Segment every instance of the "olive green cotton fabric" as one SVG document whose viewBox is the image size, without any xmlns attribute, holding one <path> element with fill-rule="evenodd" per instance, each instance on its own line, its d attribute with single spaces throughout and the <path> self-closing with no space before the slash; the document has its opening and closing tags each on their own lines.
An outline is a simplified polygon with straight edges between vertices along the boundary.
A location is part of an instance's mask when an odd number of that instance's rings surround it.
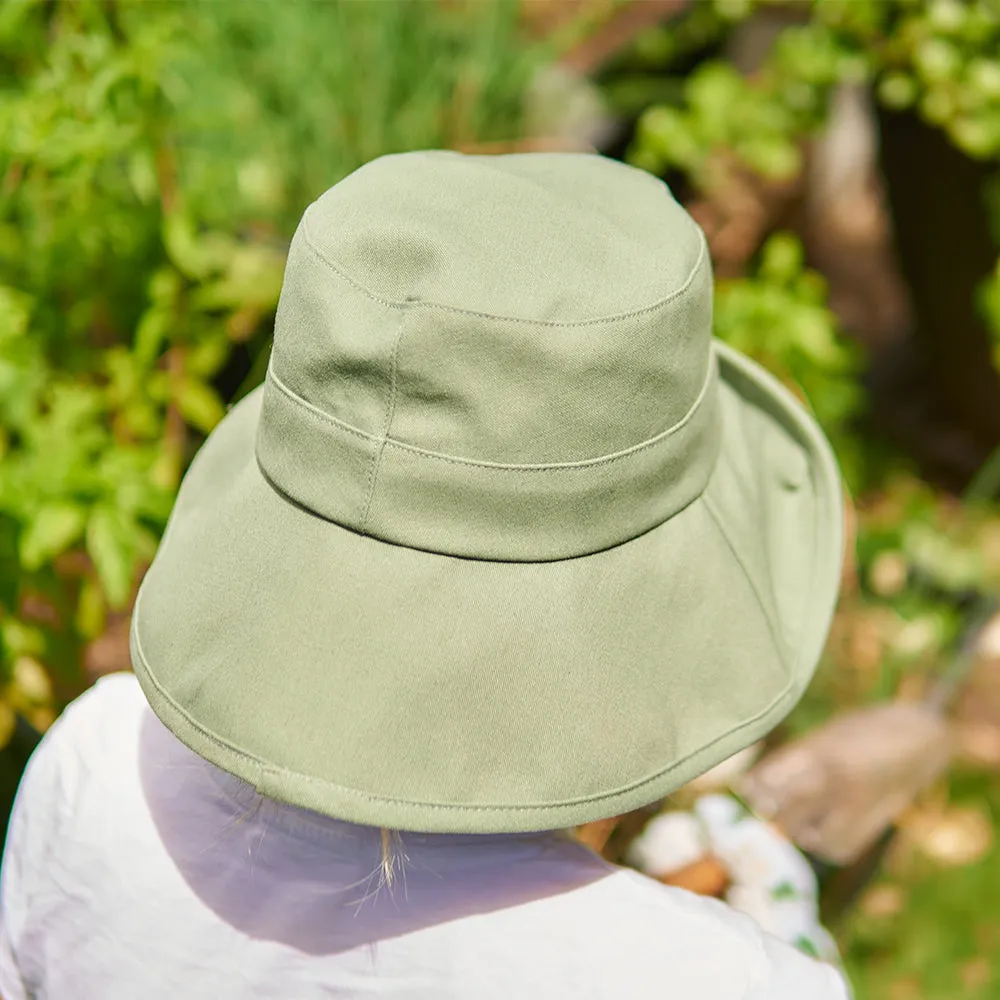
<svg viewBox="0 0 1000 1000">
<path fill-rule="evenodd" d="M 814 422 L 773 377 L 711 337 L 712 281 L 704 235 L 659 179 L 599 156 L 582 154 L 481 156 L 425 151 L 376 159 L 336 185 L 307 210 L 291 245 L 266 383 L 234 408 L 195 457 L 136 605 L 131 633 L 134 669 L 156 714 L 189 747 L 266 795 L 353 822 L 425 832 L 505 833 L 571 826 L 652 803 L 765 734 L 791 710 L 814 673 L 835 602 L 843 550 L 840 481 L 829 447 Z"/>
</svg>

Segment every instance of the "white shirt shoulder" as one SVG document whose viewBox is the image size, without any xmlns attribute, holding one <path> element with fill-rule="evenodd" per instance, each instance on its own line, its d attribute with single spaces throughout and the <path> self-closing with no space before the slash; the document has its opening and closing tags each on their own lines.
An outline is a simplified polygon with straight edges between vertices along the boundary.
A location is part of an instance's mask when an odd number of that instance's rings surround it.
<svg viewBox="0 0 1000 1000">
<path fill-rule="evenodd" d="M 840 974 L 764 933 L 754 921 L 720 902 L 661 885 L 634 871 L 609 865 L 579 845 L 560 839 L 494 841 L 480 863 L 480 847 L 437 845 L 411 858 L 411 890 L 420 907 L 439 908 L 449 918 L 428 920 L 418 911 L 408 923 L 405 900 L 383 902 L 350 919 L 330 901 L 326 869 L 338 865 L 337 877 L 350 882 L 364 860 L 347 857 L 316 817 L 273 803 L 261 815 L 236 812 L 203 770 L 212 769 L 160 728 L 155 742 L 169 753 L 140 767 L 140 744 L 156 721 L 133 674 L 106 676 L 65 710 L 31 758 L 16 799 L 0 876 L 0 994 L 6 1000 L 124 1000 L 192 995 L 189 984 L 197 980 L 218 1000 L 263 997 L 357 995 L 435 1000 L 476 996 L 485 1000 L 510 996 L 604 1000 L 623 996 L 683 1000 L 848 1000 Z M 149 780 L 166 782 L 170 813 L 187 818 L 169 828 L 183 843 L 168 843 L 150 805 Z M 347 930 L 335 948 L 333 938 L 304 942 L 317 926 L 340 920 Z M 463 906 L 462 893 L 471 881 L 481 888 L 475 905 Z M 483 872 L 495 883 L 495 896 L 483 902 Z M 190 797 L 208 796 L 201 812 L 182 799 L 191 788 Z M 230 891 L 236 883 L 246 898 L 234 910 Z"/>
</svg>

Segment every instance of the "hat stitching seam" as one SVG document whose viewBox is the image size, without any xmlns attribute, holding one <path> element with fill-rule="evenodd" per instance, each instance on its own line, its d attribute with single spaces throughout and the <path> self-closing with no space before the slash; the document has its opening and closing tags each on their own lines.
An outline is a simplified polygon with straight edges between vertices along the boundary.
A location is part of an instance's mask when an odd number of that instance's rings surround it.
<svg viewBox="0 0 1000 1000">
<path fill-rule="evenodd" d="M 699 226 L 699 252 L 691 271 L 682 284 L 671 293 L 649 305 L 632 310 L 584 320 L 566 321 L 548 320 L 492 314 L 437 302 L 416 299 L 392 300 L 380 296 L 368 288 L 325 255 L 316 244 L 304 215 L 301 229 L 303 240 L 320 262 L 371 300 L 381 305 L 394 309 L 427 308 L 506 323 L 516 323 L 546 327 L 574 328 L 615 322 L 653 312 L 667 305 L 684 294 L 693 283 L 706 259 L 707 242 L 703 232 Z"/>
<path fill-rule="evenodd" d="M 292 402 L 305 409 L 307 413 L 338 428 L 361 437 L 367 441 L 380 442 L 379 458 L 385 447 L 408 451 L 420 456 L 454 464 L 480 468 L 496 472 L 523 472 L 580 471 L 632 457 L 636 453 L 656 446 L 682 430 L 693 420 L 703 404 L 713 384 L 712 374 L 716 371 L 714 350 L 710 350 L 708 369 L 697 397 L 689 410 L 676 424 L 647 440 L 610 454 L 576 462 L 539 464 L 504 464 L 452 456 L 432 451 L 401 441 L 368 433 L 352 426 L 328 413 L 298 395 L 280 379 L 271 366 L 268 375 L 274 385 Z"/>
<path fill-rule="evenodd" d="M 369 466 L 367 486 L 367 499 L 363 510 L 360 529 L 362 534 L 367 534 L 367 525 L 371 506 L 375 491 L 379 469 L 390 431 L 394 414 L 397 391 L 397 376 L 399 351 L 405 327 L 401 322 L 396 338 L 392 356 L 390 372 L 390 388 L 386 419 L 380 443 Z"/>
<path fill-rule="evenodd" d="M 837 570 L 834 575 L 834 592 L 828 614 L 824 638 L 816 654 L 817 658 L 821 656 L 829 634 L 830 623 L 839 599 L 844 547 L 843 522 L 844 513 L 841 505 L 838 473 L 830 468 L 829 461 L 832 455 L 824 441 L 816 439 L 813 427 L 819 426 L 814 420 L 812 428 L 807 424 L 803 427 L 814 439 L 811 443 L 818 454 L 809 464 L 809 476 L 815 503 L 811 537 L 812 570 L 810 576 L 810 594 L 822 593 L 823 582 L 821 576 L 823 561 L 820 555 L 823 539 L 819 509 L 824 506 L 830 514 L 829 492 L 823 489 L 821 480 L 834 471 L 831 484 L 834 488 L 833 520 L 836 539 L 832 549 Z M 816 631 L 800 625 L 799 634 L 799 650 L 803 649 L 802 635 Z M 814 624 L 818 617 L 813 606 L 810 624 Z"/>
<path fill-rule="evenodd" d="M 362 430 L 324 411 L 299 395 L 281 380 L 274 368 L 274 355 L 272 354 L 268 367 L 267 376 L 275 387 L 292 402 L 305 409 L 313 416 L 330 423 L 344 431 L 360 437 L 368 442 L 378 442 L 382 440 L 380 435 Z"/>
<path fill-rule="evenodd" d="M 671 774 L 699 755 L 708 751 L 716 745 L 758 722 L 775 711 L 794 689 L 794 680 L 790 679 L 777 695 L 758 713 L 659 772 L 608 792 L 554 803 L 474 805 L 430 803 L 367 793 L 326 779 L 285 768 L 276 767 L 209 731 L 198 722 L 166 692 L 153 673 L 143 648 L 138 624 L 140 591 L 135 607 L 134 649 L 144 669 L 146 676 L 162 699 L 197 732 L 210 742 L 242 759 L 259 770 L 262 775 L 291 776 L 306 783 L 336 790 L 374 803 L 417 807 L 427 810 L 446 810 L 456 812 L 520 812 L 569 809 L 592 802 L 598 802 L 630 793 Z"/>
<path fill-rule="evenodd" d="M 772 373 L 732 347 L 722 343 L 719 358 L 721 362 L 736 370 L 742 380 L 750 384 L 756 393 L 764 392 L 781 405 L 784 418 L 791 419 L 797 433 L 807 439 L 801 443 L 809 452 L 809 475 L 817 505 L 829 508 L 829 492 L 823 485 L 839 484 L 841 480 L 833 451 L 815 418 Z M 814 564 L 809 583 L 810 594 L 815 595 L 822 585 L 820 578 L 822 560 L 815 556 L 821 545 L 821 517 L 817 510 L 814 516 L 812 539 Z M 838 563 L 842 560 L 843 538 L 843 515 L 840 498 L 840 486 L 834 487 L 834 526 L 839 538 L 833 548 Z M 800 669 L 801 663 L 806 657 L 807 647 L 800 643 L 798 653 L 791 666 L 793 677 Z M 838 571 L 834 599 L 827 618 L 827 630 L 836 601 L 836 594 L 839 590 L 839 575 Z M 819 619 L 813 607 L 808 625 L 813 627 Z M 800 635 L 810 630 L 806 625 L 800 629 Z M 815 655 L 822 654 L 822 645 Z"/>
<path fill-rule="evenodd" d="M 701 498 L 710 517 L 740 568 L 753 593 L 759 608 L 766 623 L 773 647 L 782 665 L 789 669 L 783 649 L 783 645 L 778 636 L 777 628 L 757 585 L 747 568 L 745 561 L 737 549 L 725 527 L 711 497 L 706 489 Z M 794 670 L 789 672 L 794 675 Z"/>
</svg>

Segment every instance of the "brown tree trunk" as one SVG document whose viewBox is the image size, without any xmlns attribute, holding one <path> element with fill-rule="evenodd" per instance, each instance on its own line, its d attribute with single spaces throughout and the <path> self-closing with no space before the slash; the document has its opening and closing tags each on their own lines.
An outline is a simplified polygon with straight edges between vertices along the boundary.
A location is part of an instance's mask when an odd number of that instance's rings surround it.
<svg viewBox="0 0 1000 1000">
<path fill-rule="evenodd" d="M 942 132 L 923 123 L 917 116 L 879 110 L 880 156 L 901 270 L 908 286 L 913 308 L 913 335 L 891 355 L 876 359 L 873 384 L 876 421 L 923 465 L 927 474 L 953 489 L 960 489 L 1000 441 L 1000 380 L 992 363 L 990 335 L 975 306 L 976 289 L 996 264 L 998 250 L 992 241 L 983 200 L 983 183 L 991 173 L 991 165 L 973 161 L 950 144 Z"/>
</svg>

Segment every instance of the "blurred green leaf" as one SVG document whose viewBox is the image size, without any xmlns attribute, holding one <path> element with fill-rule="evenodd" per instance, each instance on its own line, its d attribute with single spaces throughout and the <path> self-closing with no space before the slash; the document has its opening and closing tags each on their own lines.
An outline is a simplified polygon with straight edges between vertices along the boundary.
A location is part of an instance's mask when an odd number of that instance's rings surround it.
<svg viewBox="0 0 1000 1000">
<path fill-rule="evenodd" d="M 159 354 L 163 343 L 168 335 L 174 315 L 170 309 L 160 305 L 153 305 L 143 315 L 135 332 L 134 355 L 137 364 L 146 367 L 152 366 Z"/>
<path fill-rule="evenodd" d="M 27 332 L 33 300 L 31 296 L 14 288 L 4 285 L 0 285 L 0 348 L 7 341 L 23 336 Z"/>
<path fill-rule="evenodd" d="M 12 616 L 8 616 L 0 620 L 0 640 L 9 660 L 24 655 L 37 656 L 42 655 L 45 649 L 45 639 L 44 634 L 40 628 L 25 623 Z"/>
<path fill-rule="evenodd" d="M 81 587 L 78 599 L 75 620 L 76 628 L 85 639 L 95 639 L 103 633 L 106 623 L 106 607 L 104 593 L 98 581 L 89 578 L 84 581 Z"/>
<path fill-rule="evenodd" d="M 227 359 L 231 348 L 231 342 L 224 331 L 218 331 L 211 335 L 207 335 L 193 346 L 187 353 L 185 357 L 185 368 L 187 372 L 194 376 L 205 379 L 214 375 Z"/>
<path fill-rule="evenodd" d="M 100 581 L 112 608 L 124 607 L 130 596 L 135 567 L 136 527 L 117 509 L 107 506 L 98 506 L 92 512 L 87 526 L 86 545 Z"/>
<path fill-rule="evenodd" d="M 794 278 L 798 277 L 803 268 L 804 256 L 801 244 L 794 236 L 788 233 L 777 233 L 768 240 L 762 251 L 759 272 L 764 278 L 786 285 L 790 284 Z"/>
<path fill-rule="evenodd" d="M 25 570 L 34 571 L 68 548 L 79 539 L 83 532 L 86 521 L 85 511 L 78 505 L 63 501 L 57 501 L 41 507 L 27 524 L 21 536 L 20 545 L 20 557 Z"/>
<path fill-rule="evenodd" d="M 917 83 L 908 75 L 897 72 L 887 73 L 878 83 L 878 96 L 882 103 L 893 110 L 902 110 L 911 106 L 917 98 L 919 91 Z"/>
<path fill-rule="evenodd" d="M 180 210 L 176 210 L 163 217 L 163 240 L 169 259 L 183 275 L 192 280 L 204 279 L 212 272 L 216 263 L 197 236 L 194 223 L 190 216 Z"/>
<path fill-rule="evenodd" d="M 178 381 L 175 397 L 178 408 L 185 420 L 202 433 L 209 433 L 225 415 L 225 409 L 215 391 L 205 383 L 193 377 L 185 377 Z"/>
</svg>

